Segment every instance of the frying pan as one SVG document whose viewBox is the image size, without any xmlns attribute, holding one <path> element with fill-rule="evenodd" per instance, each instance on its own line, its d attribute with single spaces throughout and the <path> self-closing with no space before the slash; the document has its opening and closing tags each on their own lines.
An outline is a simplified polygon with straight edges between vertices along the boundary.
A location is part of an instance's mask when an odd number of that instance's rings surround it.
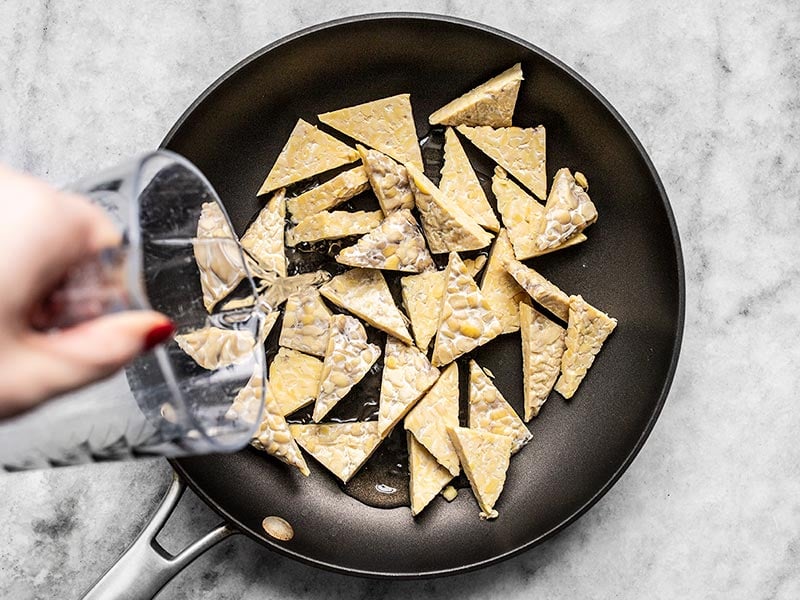
<svg viewBox="0 0 800 600">
<path fill-rule="evenodd" d="M 186 482 L 226 523 L 175 558 L 152 541 L 161 525 L 152 523 L 106 579 L 145 568 L 159 587 L 203 550 L 233 532 L 242 533 L 278 552 L 306 563 L 344 573 L 381 578 L 417 578 L 447 575 L 487 566 L 537 545 L 575 521 L 609 490 L 641 449 L 664 404 L 676 366 L 684 320 L 684 279 L 679 237 L 664 188 L 650 160 L 628 125 L 601 95 L 571 69 L 528 42 L 483 25 L 441 16 L 410 14 L 380 14 L 343 19 L 301 31 L 260 50 L 228 71 L 195 101 L 165 137 L 162 146 L 188 157 L 206 174 L 222 198 L 240 235 L 264 203 L 254 195 L 299 116 L 316 124 L 315 114 L 399 93 L 410 92 L 419 138 L 428 137 L 427 115 L 455 97 L 519 61 L 525 75 L 514 118 L 515 124 L 547 126 L 547 180 L 563 165 L 586 173 L 600 216 L 582 245 L 532 260 L 536 268 L 568 293 L 578 293 L 620 321 L 573 400 L 567 401 L 553 393 L 539 416 L 529 424 L 534 439 L 512 461 L 495 522 L 478 520 L 478 508 L 468 489 L 449 504 L 439 497 L 416 519 L 406 507 L 387 509 L 367 505 L 342 492 L 333 477 L 312 460 L 310 478 L 251 448 L 232 455 L 183 458 L 171 461 L 178 478 L 158 513 L 157 522 L 167 517 Z M 521 350 L 518 335 L 505 335 L 481 348 L 474 358 L 494 373 L 497 386 L 513 407 L 522 412 Z M 283 542 L 265 535 L 261 521 L 268 515 L 282 516 L 294 529 L 293 539 Z M 473 164 L 486 184 L 493 168 L 491 162 L 464 142 Z"/>
</svg>

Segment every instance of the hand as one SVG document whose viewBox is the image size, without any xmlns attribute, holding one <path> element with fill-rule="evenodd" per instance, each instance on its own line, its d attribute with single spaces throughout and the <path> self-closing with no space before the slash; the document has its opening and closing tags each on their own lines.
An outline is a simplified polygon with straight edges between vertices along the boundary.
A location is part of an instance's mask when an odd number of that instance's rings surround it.
<svg viewBox="0 0 800 600">
<path fill-rule="evenodd" d="M 0 232 L 0 254 L 3 264 L 0 274 L 0 417 L 18 413 L 50 397 L 106 377 L 126 364 L 139 353 L 168 338 L 174 327 L 165 315 L 151 311 L 129 311 L 100 317 L 66 329 L 44 332 L 32 326 L 32 318 L 41 308 L 71 268 L 105 248 L 119 244 L 121 235 L 104 213 L 81 197 L 57 191 L 43 183 L 0 166 Z"/>
</svg>

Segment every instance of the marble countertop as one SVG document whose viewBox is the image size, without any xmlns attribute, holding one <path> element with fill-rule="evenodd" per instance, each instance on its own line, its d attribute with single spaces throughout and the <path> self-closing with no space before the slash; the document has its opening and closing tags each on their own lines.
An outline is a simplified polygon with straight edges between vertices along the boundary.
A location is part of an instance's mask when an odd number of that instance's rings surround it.
<svg viewBox="0 0 800 600">
<path fill-rule="evenodd" d="M 0 3 L 0 160 L 59 184 L 157 145 L 184 108 L 224 70 L 260 47 L 299 28 L 344 15 L 395 9 L 452 14 L 484 22 L 527 39 L 572 65 L 618 108 L 650 153 L 670 196 L 685 247 L 687 314 L 682 356 L 666 408 L 641 454 L 613 489 L 582 519 L 542 546 L 490 569 L 446 579 L 420 582 L 369 581 L 323 572 L 278 556 L 240 536 L 226 541 L 203 556 L 160 594 L 159 599 L 432 598 L 800 598 L 800 413 L 796 402 L 800 382 L 797 298 L 800 294 L 800 267 L 794 257 L 800 238 L 800 9 L 790 0 L 772 3 L 768 9 L 756 1 L 700 2 L 678 8 L 666 2 L 625 0 L 593 5 L 573 1 L 481 3 L 439 0 L 395 2 L 169 2 L 145 0 L 132 4 L 84 0 L 78 3 Z M 47 597 L 74 598 L 109 566 L 142 527 L 168 484 L 171 469 L 162 460 L 3 475 L 0 497 L 0 597 L 18 599 Z M 174 550 L 217 523 L 217 517 L 189 492 L 162 537 Z"/>
</svg>

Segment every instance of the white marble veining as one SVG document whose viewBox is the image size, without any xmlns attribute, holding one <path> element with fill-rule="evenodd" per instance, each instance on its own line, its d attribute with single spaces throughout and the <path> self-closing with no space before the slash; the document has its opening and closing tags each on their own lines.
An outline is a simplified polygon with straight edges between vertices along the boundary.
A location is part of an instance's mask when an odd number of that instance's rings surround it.
<svg viewBox="0 0 800 600">
<path fill-rule="evenodd" d="M 800 7 L 794 0 L 766 4 L 744 0 L 682 4 L 627 0 L 604 3 L 507 1 L 486 3 L 435 0 L 396 2 L 156 2 L 17 2 L 0 0 L 0 160 L 60 184 L 158 144 L 167 128 L 196 96 L 225 69 L 258 48 L 298 28 L 340 16 L 382 10 L 418 10 L 457 15 L 484 22 L 532 41 L 576 68 L 618 108 L 648 149 L 671 198 L 684 245 L 688 293 L 686 331 L 680 364 L 666 408 L 640 456 L 610 493 L 572 527 L 537 549 L 492 568 L 450 579 L 419 582 L 374 582 L 322 572 L 281 558 L 241 537 L 226 541 L 198 560 L 158 597 L 164 599 L 420 598 L 788 598 L 800 598 L 800 436 L 798 323 L 800 214 Z M 75 597 L 125 548 L 148 517 L 169 480 L 169 467 L 160 460 L 10 475 L 0 478 L 0 596 L 6 598 Z M 200 501 L 188 493 L 164 536 L 175 549 L 218 521 Z"/>
</svg>

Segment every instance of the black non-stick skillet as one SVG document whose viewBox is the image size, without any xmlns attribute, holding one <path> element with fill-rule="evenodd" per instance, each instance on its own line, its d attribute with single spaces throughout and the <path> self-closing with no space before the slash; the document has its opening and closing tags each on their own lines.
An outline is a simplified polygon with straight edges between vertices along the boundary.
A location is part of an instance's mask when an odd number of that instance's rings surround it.
<svg viewBox="0 0 800 600">
<path fill-rule="evenodd" d="M 642 145 L 612 106 L 576 73 L 531 43 L 485 26 L 447 17 L 411 14 L 382 14 L 343 19 L 301 31 L 262 49 L 228 71 L 195 101 L 169 132 L 162 145 L 191 159 L 216 187 L 240 235 L 263 205 L 255 193 L 299 116 L 315 124 L 318 113 L 399 93 L 410 92 L 419 138 L 441 134 L 427 126 L 427 115 L 454 97 L 520 61 L 525 75 L 514 118 L 515 124 L 547 127 L 547 179 L 563 166 L 586 173 L 600 216 L 584 244 L 533 260 L 536 268 L 568 293 L 578 293 L 620 321 L 573 400 L 565 401 L 554 392 L 530 427 L 534 440 L 512 460 L 496 521 L 479 521 L 477 504 L 465 488 L 451 504 L 438 497 L 417 519 L 404 507 L 387 509 L 370 506 L 343 492 L 332 476 L 312 460 L 310 478 L 250 448 L 232 455 L 173 459 L 176 474 L 224 519 L 225 524 L 175 559 L 150 542 L 182 491 L 182 483 L 175 483 L 155 520 L 106 580 L 127 578 L 129 597 L 149 597 L 204 549 L 233 532 L 241 532 L 279 552 L 312 565 L 354 575 L 390 578 L 434 577 L 484 567 L 532 547 L 569 525 L 587 510 L 614 484 L 640 450 L 662 409 L 676 366 L 684 319 L 684 277 L 678 234 L 665 191 Z M 481 348 L 474 357 L 495 374 L 497 387 L 518 411 L 522 411 L 520 336 L 506 335 Z M 262 519 L 273 515 L 283 517 L 295 531 L 291 541 L 279 541 L 264 533 Z M 475 168 L 487 182 L 494 165 L 465 142 Z M 141 582 L 153 580 L 145 591 Z"/>
</svg>

